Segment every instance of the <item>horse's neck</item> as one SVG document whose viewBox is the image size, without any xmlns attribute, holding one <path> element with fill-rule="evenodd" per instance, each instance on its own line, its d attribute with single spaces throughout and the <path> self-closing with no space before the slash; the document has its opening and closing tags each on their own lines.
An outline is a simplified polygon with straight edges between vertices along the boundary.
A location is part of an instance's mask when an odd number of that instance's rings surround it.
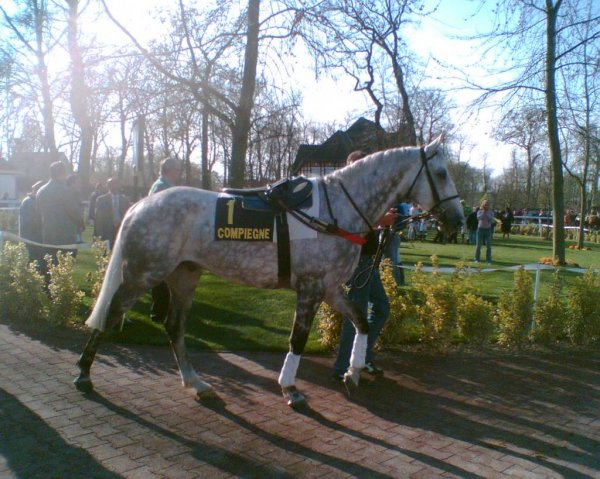
<svg viewBox="0 0 600 479">
<path fill-rule="evenodd" d="M 390 151 L 377 153 L 374 157 L 367 160 L 339 170 L 327 176 L 325 180 L 333 189 L 341 182 L 344 186 L 360 211 L 368 220 L 372 224 L 376 223 L 388 209 L 392 206 L 406 184 L 403 180 L 406 175 L 410 176 L 412 169 L 409 149 L 396 149 Z M 347 222 L 346 227 L 357 230 L 365 228 L 364 221 L 354 209 L 343 191 L 338 191 L 335 202 L 337 207 L 335 213 Z"/>
</svg>

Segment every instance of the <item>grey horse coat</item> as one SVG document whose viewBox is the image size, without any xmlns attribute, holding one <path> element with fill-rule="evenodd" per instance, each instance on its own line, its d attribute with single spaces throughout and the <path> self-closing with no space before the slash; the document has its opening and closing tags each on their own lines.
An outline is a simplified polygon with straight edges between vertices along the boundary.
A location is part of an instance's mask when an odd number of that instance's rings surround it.
<svg viewBox="0 0 600 479">
<path fill-rule="evenodd" d="M 262 288 L 276 288 L 278 283 L 277 245 L 272 242 L 215 241 L 215 211 L 218 193 L 185 187 L 175 187 L 143 199 L 130 209 L 121 226 L 100 295 L 86 324 L 94 331 L 79 362 L 81 374 L 76 383 L 80 389 L 92 388 L 89 371 L 97 347 L 99 332 L 117 323 L 121 315 L 147 290 L 162 281 L 167 283 L 171 292 L 170 312 L 165 325 L 179 366 L 184 385 L 195 389 L 200 395 L 211 387 L 200 379 L 187 359 L 183 337 L 185 320 L 201 272 L 206 270 L 232 281 Z M 369 230 L 364 218 L 373 225 L 391 207 L 403 199 L 419 202 L 426 210 L 435 207 L 439 219 L 448 232 L 454 230 L 463 222 L 462 209 L 439 147 L 439 139 L 423 149 L 412 147 L 394 149 L 376 153 L 323 177 L 321 181 L 327 189 L 333 218 L 327 205 L 323 188 L 319 188 L 319 219 L 330 222 L 336 220 L 338 225 L 348 231 L 364 234 Z M 288 354 L 279 381 L 284 391 L 293 390 L 300 355 L 303 351 L 312 321 L 320 303 L 325 301 L 342 314 L 352 319 L 359 333 L 351 361 L 353 381 L 357 384 L 359 371 L 364 365 L 363 341 L 368 330 L 367 323 L 344 293 L 341 286 L 350 278 L 359 258 L 360 246 L 340 237 L 320 233 L 313 239 L 291 240 L 291 288 L 297 292 L 296 310 Z M 356 209 L 342 190 L 342 183 L 356 204 Z"/>
</svg>

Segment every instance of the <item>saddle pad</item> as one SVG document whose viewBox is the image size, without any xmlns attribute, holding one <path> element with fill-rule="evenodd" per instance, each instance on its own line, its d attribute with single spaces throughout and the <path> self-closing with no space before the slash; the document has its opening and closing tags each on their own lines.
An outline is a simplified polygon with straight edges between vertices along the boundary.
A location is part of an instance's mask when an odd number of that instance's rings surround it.
<svg viewBox="0 0 600 479">
<path fill-rule="evenodd" d="M 217 199 L 215 214 L 215 241 L 274 241 L 274 220 L 275 214 L 271 211 L 257 211 L 244 209 L 242 206 L 242 197 L 221 194 Z"/>
<path fill-rule="evenodd" d="M 292 216 L 288 214 L 288 220 L 290 240 L 316 239 L 318 233 L 313 229 L 308 227 L 297 220 Z M 310 198 L 312 199 L 310 206 L 306 207 L 303 206 L 301 209 L 310 216 L 317 218 L 319 217 L 319 209 L 320 205 L 319 198 L 319 184 L 317 178 L 308 178 L 312 184 L 312 194 Z"/>
</svg>

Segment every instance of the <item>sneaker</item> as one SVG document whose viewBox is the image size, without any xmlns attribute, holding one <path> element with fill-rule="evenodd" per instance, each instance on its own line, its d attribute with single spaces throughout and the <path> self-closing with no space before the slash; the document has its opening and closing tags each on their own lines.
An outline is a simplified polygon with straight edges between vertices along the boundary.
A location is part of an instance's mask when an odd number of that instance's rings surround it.
<svg viewBox="0 0 600 479">
<path fill-rule="evenodd" d="M 370 362 L 366 363 L 365 364 L 364 371 L 369 374 L 375 376 L 381 376 L 385 373 L 384 372 L 381 368 L 377 367 L 374 363 Z"/>
<path fill-rule="evenodd" d="M 344 373 L 338 373 L 334 372 L 331 377 L 332 377 L 333 380 L 337 382 L 343 382 L 344 378 Z"/>
</svg>

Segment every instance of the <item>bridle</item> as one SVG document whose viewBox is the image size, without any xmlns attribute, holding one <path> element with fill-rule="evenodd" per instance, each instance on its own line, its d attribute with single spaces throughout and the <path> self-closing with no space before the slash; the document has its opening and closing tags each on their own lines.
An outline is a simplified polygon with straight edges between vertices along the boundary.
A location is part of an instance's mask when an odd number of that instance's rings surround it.
<svg viewBox="0 0 600 479">
<path fill-rule="evenodd" d="M 436 187 L 430 170 L 428 166 L 429 161 L 436 156 L 437 152 L 429 157 L 426 156 L 424 147 L 420 147 L 421 166 L 414 179 L 405 197 L 409 199 L 412 191 L 423 170 L 425 170 L 432 196 L 435 204 L 430 208 L 429 213 L 433 214 L 438 213 L 443 213 L 444 209 L 440 207 L 443 203 L 460 197 L 458 194 L 441 199 Z"/>
</svg>

